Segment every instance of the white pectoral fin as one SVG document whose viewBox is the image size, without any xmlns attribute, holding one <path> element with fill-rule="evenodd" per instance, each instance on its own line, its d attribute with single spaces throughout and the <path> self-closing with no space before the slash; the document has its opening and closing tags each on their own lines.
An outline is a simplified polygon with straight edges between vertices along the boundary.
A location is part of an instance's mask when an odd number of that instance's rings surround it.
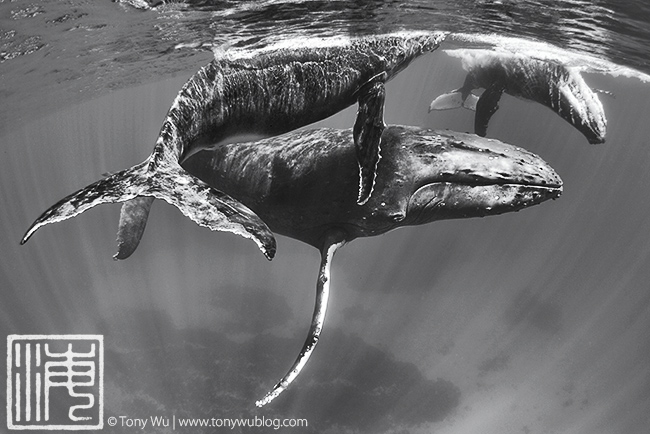
<svg viewBox="0 0 650 434">
<path fill-rule="evenodd" d="M 446 110 L 459 108 L 463 106 L 463 100 L 462 95 L 460 91 L 455 91 L 450 93 L 440 95 L 430 103 L 429 112 L 436 110 Z"/>
<path fill-rule="evenodd" d="M 311 324 L 308 335 L 296 360 L 285 376 L 281 379 L 265 397 L 256 402 L 256 406 L 261 407 L 269 403 L 283 392 L 297 377 L 307 363 L 318 342 L 323 327 L 326 314 L 330 287 L 330 273 L 332 260 L 335 253 L 345 242 L 346 237 L 345 233 L 339 230 L 333 229 L 326 235 L 323 246 L 321 250 L 321 260 L 319 276 L 317 281 L 315 306 Z"/>
<path fill-rule="evenodd" d="M 429 112 L 436 110 L 447 110 L 461 108 L 465 108 L 471 110 L 476 110 L 476 105 L 479 98 L 471 92 L 465 96 L 461 90 L 457 90 L 439 96 L 430 103 Z"/>
</svg>

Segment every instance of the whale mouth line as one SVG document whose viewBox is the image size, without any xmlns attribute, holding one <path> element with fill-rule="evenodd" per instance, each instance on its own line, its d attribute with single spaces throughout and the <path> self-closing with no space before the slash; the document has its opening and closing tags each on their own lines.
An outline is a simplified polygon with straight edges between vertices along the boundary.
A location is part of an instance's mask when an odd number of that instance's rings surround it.
<svg viewBox="0 0 650 434">
<path fill-rule="evenodd" d="M 561 196 L 563 189 L 562 184 L 556 185 L 549 180 L 546 184 L 526 182 L 505 182 L 484 180 L 483 182 L 469 182 L 461 183 L 445 181 L 426 184 L 414 191 L 410 198 L 407 206 L 406 217 L 411 224 L 420 224 L 438 219 L 478 217 L 501 214 L 507 212 L 523 209 L 550 199 L 555 199 Z"/>
<path fill-rule="evenodd" d="M 563 185 L 562 183 L 557 183 L 544 181 L 538 182 L 519 181 L 507 180 L 489 180 L 468 180 L 458 181 L 450 180 L 436 181 L 423 184 L 416 189 L 416 191 L 424 187 L 433 186 L 439 186 L 447 184 L 457 186 L 475 187 L 488 186 L 513 186 L 535 188 L 547 189 L 551 190 L 556 189 L 562 189 Z"/>
<path fill-rule="evenodd" d="M 483 181 L 471 182 L 465 181 L 461 182 L 447 181 L 438 181 L 430 183 L 424 184 L 416 189 L 412 195 L 411 199 L 420 192 L 431 189 L 443 189 L 446 187 L 457 189 L 461 189 L 465 187 L 469 189 L 480 189 L 483 187 L 487 189 L 518 189 L 537 192 L 548 195 L 555 194 L 561 194 L 563 191 L 563 185 L 560 183 L 546 183 L 512 182 L 506 181 L 502 182 L 496 181 Z"/>
</svg>

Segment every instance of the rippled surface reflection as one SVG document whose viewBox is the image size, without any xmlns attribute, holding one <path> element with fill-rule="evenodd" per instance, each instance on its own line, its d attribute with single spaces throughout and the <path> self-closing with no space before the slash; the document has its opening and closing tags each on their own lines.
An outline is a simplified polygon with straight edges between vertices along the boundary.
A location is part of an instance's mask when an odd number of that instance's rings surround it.
<svg viewBox="0 0 650 434">
<path fill-rule="evenodd" d="M 591 147 L 577 131 L 544 107 L 505 96 L 490 123 L 489 135 L 540 154 L 564 178 L 565 190 L 560 199 L 519 213 L 481 219 L 439 222 L 349 244 L 338 253 L 334 263 L 330 312 L 325 333 L 303 377 L 272 406 L 257 413 L 253 406 L 293 360 L 311 313 L 318 254 L 314 249 L 280 236 L 277 259 L 270 263 L 247 240 L 198 228 L 169 206 L 155 204 L 145 239 L 134 256 L 123 262 L 111 261 L 119 207 L 99 207 L 76 219 L 40 231 L 25 247 L 17 243 L 31 221 L 52 202 L 110 172 L 136 164 L 149 154 L 170 103 L 185 80 L 212 57 L 211 51 L 174 48 L 180 44 L 264 44 L 286 34 L 389 31 L 398 28 L 446 28 L 459 32 L 532 37 L 647 72 L 648 7 L 640 2 L 461 2 L 447 3 L 413 2 L 337 2 L 229 2 L 169 3 L 147 11 L 114 2 L 0 2 L 1 85 L 0 138 L 3 148 L 0 288 L 1 333 L 101 333 L 106 337 L 106 415 L 217 417 L 297 417 L 309 419 L 309 432 L 644 433 L 648 425 L 650 329 L 650 226 L 648 127 L 650 88 L 636 78 L 584 73 L 585 82 L 614 96 L 599 94 L 608 118 L 607 143 Z M 473 113 L 466 111 L 427 112 L 431 99 L 458 86 L 465 74 L 458 60 L 440 52 L 417 61 L 387 87 L 386 122 L 467 131 L 473 128 Z M 356 112 L 354 107 L 321 124 L 348 129 Z"/>
</svg>

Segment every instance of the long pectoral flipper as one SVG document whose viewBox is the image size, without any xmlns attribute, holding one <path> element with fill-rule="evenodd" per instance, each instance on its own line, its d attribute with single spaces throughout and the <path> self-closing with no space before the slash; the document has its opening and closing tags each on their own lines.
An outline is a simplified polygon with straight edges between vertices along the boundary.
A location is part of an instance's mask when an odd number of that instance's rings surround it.
<svg viewBox="0 0 650 434">
<path fill-rule="evenodd" d="M 275 238 L 264 222 L 244 205 L 193 176 L 180 167 L 171 165 L 159 166 L 154 171 L 148 170 L 149 162 L 145 162 L 98 181 L 64 198 L 42 214 L 32 225 L 21 240 L 22 245 L 42 226 L 71 218 L 99 204 L 108 203 L 124 202 L 143 197 L 151 197 L 163 200 L 175 206 L 185 215 L 198 224 L 213 230 L 232 232 L 255 241 L 269 260 L 274 256 L 276 248 Z M 129 216 L 131 220 L 126 224 L 121 217 L 121 225 L 129 226 L 130 233 L 125 232 L 117 235 L 136 240 L 135 247 L 142 232 L 148 213 L 139 211 Z M 124 252 L 132 251 L 132 248 L 124 248 Z"/>
<path fill-rule="evenodd" d="M 356 148 L 360 171 L 360 182 L 357 202 L 362 205 L 367 201 L 373 190 L 378 163 L 380 158 L 380 143 L 382 134 L 385 127 L 384 118 L 385 86 L 386 74 L 382 73 L 371 80 L 360 89 L 358 99 L 359 107 L 353 131 L 353 136 Z"/>
<path fill-rule="evenodd" d="M 498 103 L 504 91 L 503 85 L 496 84 L 491 86 L 485 90 L 476 103 L 476 110 L 474 130 L 477 135 L 484 137 L 487 132 L 488 123 L 493 115 L 498 109 L 499 107 Z"/>
<path fill-rule="evenodd" d="M 345 233 L 339 230 L 332 230 L 326 236 L 321 252 L 321 261 L 319 275 L 317 283 L 317 290 L 315 306 L 311 324 L 308 335 L 296 360 L 288 372 L 273 388 L 264 398 L 256 402 L 257 407 L 261 407 L 269 403 L 283 392 L 297 377 L 308 361 L 319 339 L 324 323 L 329 295 L 330 281 L 330 272 L 332 259 L 335 253 L 345 242 Z"/>
</svg>

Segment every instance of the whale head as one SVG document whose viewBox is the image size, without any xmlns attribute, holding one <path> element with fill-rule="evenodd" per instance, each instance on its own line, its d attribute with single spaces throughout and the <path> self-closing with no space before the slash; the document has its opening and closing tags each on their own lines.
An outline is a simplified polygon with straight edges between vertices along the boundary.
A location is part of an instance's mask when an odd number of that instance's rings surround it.
<svg viewBox="0 0 650 434">
<path fill-rule="evenodd" d="M 408 130 L 404 130 L 399 138 L 402 148 L 397 149 L 402 157 L 400 171 L 408 173 L 411 181 L 407 190 L 400 193 L 408 198 L 403 219 L 399 225 L 419 225 L 442 219 L 481 217 L 517 211 L 559 196 L 562 191 L 562 181 L 555 171 L 540 157 L 521 148 L 478 136 L 447 131 L 443 132 L 426 131 L 415 136 Z M 387 182 L 383 191 L 391 191 L 391 186 Z"/>
</svg>

